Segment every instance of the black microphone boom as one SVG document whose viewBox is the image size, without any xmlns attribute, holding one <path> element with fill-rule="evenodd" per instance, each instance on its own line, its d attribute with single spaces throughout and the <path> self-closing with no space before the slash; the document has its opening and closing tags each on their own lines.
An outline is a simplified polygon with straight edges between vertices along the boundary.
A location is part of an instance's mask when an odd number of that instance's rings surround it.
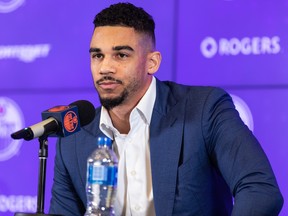
<svg viewBox="0 0 288 216">
<path fill-rule="evenodd" d="M 12 139 L 20 139 L 31 140 L 35 138 L 43 136 L 43 135 L 48 136 L 59 136 L 63 137 L 68 136 L 79 131 L 80 130 L 80 126 L 84 126 L 90 123 L 94 119 L 95 115 L 95 109 L 92 103 L 88 101 L 84 100 L 80 100 L 72 103 L 68 106 L 57 106 L 42 112 L 42 117 L 43 121 L 40 122 L 29 127 L 27 127 L 11 134 Z"/>
</svg>

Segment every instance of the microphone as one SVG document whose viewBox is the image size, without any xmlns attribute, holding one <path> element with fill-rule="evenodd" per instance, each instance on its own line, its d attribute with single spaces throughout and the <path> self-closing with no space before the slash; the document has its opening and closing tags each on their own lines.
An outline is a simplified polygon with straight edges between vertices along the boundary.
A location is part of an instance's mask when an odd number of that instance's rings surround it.
<svg viewBox="0 0 288 216">
<path fill-rule="evenodd" d="M 80 100 L 72 103 L 67 106 L 56 106 L 47 110 L 42 112 L 42 121 L 29 127 L 27 127 L 11 134 L 12 139 L 23 139 L 28 141 L 38 137 L 45 136 L 57 137 L 58 136 L 63 137 L 68 136 L 77 132 L 80 130 L 80 126 L 84 126 L 92 122 L 95 116 L 95 109 L 92 103 L 88 101 L 84 100 Z"/>
</svg>

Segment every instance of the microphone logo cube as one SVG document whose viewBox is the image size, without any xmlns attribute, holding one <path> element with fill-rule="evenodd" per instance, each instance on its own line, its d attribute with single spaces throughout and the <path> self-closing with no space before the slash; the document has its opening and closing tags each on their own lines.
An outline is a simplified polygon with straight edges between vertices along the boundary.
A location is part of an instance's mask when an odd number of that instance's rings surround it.
<svg viewBox="0 0 288 216">
<path fill-rule="evenodd" d="M 52 117 L 52 118 L 56 119 L 59 124 L 59 129 L 57 132 L 50 135 L 48 135 L 52 137 L 54 136 L 58 136 L 65 137 L 70 135 L 76 132 L 80 131 L 80 122 L 79 117 L 78 110 L 77 106 L 57 106 L 42 112 L 42 120 L 44 120 Z"/>
</svg>

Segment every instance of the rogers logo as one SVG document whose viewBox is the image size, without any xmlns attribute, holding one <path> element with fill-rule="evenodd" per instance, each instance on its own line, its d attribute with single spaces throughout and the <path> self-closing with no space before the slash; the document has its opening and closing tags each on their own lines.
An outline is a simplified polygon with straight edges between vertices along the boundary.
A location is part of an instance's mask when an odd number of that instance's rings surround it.
<svg viewBox="0 0 288 216">
<path fill-rule="evenodd" d="M 280 41 L 280 37 L 276 36 L 270 37 L 263 36 L 265 37 L 256 37 L 248 38 L 250 37 L 245 37 L 241 39 L 235 38 L 225 39 L 227 38 L 220 38 L 218 41 L 212 37 L 207 37 L 203 39 L 200 45 L 200 50 L 202 54 L 205 58 L 212 58 L 216 55 L 225 56 L 236 56 L 241 54 L 244 55 L 255 55 L 274 54 L 278 54 L 281 50 Z"/>
<path fill-rule="evenodd" d="M 31 63 L 32 62 L 37 58 L 45 58 L 48 56 L 51 49 L 51 45 L 49 44 L 35 44 L 33 45 L 15 45 L 1 46 L 0 44 L 0 60 L 11 59 L 18 59 L 23 62 L 27 63 Z"/>
</svg>

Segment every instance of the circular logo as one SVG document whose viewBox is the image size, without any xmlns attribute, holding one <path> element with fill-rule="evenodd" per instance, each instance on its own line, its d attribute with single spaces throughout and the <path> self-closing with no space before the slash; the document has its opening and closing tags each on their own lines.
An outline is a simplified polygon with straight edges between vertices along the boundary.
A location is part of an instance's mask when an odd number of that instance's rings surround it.
<svg viewBox="0 0 288 216">
<path fill-rule="evenodd" d="M 64 127 L 66 131 L 71 132 L 75 131 L 77 129 L 78 123 L 78 118 L 75 112 L 74 111 L 70 111 L 66 113 L 64 117 Z"/>
<path fill-rule="evenodd" d="M 239 113 L 240 116 L 242 120 L 248 127 L 252 132 L 254 129 L 253 117 L 251 112 L 248 106 L 240 97 L 230 94 L 234 103 L 236 109 Z"/>
<path fill-rule="evenodd" d="M 13 11 L 20 7 L 25 1 L 26 0 L 0 0 L 0 13 L 8 13 Z"/>
<path fill-rule="evenodd" d="M 24 124 L 23 115 L 18 105 L 12 100 L 6 97 L 0 97 L 0 161 L 4 161 L 9 159 L 18 153 L 23 141 L 21 140 L 14 140 L 11 138 L 11 134 L 16 131 L 22 129 Z"/>
<path fill-rule="evenodd" d="M 200 49 L 203 55 L 207 58 L 211 58 L 215 56 L 218 50 L 218 46 L 217 43 L 214 38 L 210 37 L 207 37 L 201 42 Z"/>
</svg>

